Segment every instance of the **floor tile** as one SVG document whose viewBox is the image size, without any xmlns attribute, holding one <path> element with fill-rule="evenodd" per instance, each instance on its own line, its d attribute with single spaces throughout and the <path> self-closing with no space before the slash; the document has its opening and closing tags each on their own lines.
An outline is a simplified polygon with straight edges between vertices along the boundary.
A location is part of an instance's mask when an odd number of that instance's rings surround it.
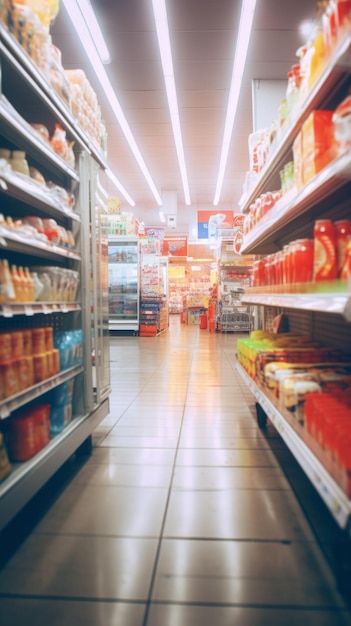
<svg viewBox="0 0 351 626">
<path fill-rule="evenodd" d="M 342 606 L 341 597 L 339 601 L 331 577 L 320 556 L 318 549 L 314 543 L 291 543 L 208 541 L 164 540 L 161 547 L 152 599 L 160 601 L 201 603 L 205 598 L 208 603 L 266 606 L 276 606 L 280 605 L 316 608 L 327 607 L 334 608 Z"/>
<path fill-rule="evenodd" d="M 147 600 L 157 548 L 157 539 L 97 537 L 85 537 L 73 535 L 44 535 L 34 534 L 27 539 L 19 551 L 8 564 L 5 571 L 0 572 L 0 595 L 9 594 L 32 595 L 62 598 L 81 598 L 113 600 Z"/>
<path fill-rule="evenodd" d="M 112 428 L 110 428 L 108 432 L 110 436 L 136 437 L 146 436 L 153 437 L 178 438 L 180 431 L 180 424 L 174 424 L 170 421 L 163 420 L 163 422 L 148 424 L 137 424 L 134 426 L 129 426 L 119 423 Z"/>
<path fill-rule="evenodd" d="M 143 488 L 103 486 L 90 485 L 86 488 L 80 485 L 71 485 L 63 492 L 37 527 L 36 532 L 41 533 L 52 533 L 86 535 L 127 536 L 153 537 L 159 536 L 166 503 L 167 489 L 149 487 L 148 489 Z"/>
<path fill-rule="evenodd" d="M 208 449 L 184 448 L 177 451 L 177 465 L 221 466 L 267 467 L 276 466 L 277 462 L 275 457 L 271 450 L 267 449 L 220 449 Z"/>
<path fill-rule="evenodd" d="M 123 414 L 122 419 L 126 420 L 133 419 L 149 419 L 165 420 L 182 419 L 183 411 L 183 407 L 179 407 L 159 405 L 154 404 L 153 406 L 138 406 L 137 408 L 135 404 L 131 404 L 128 408 Z"/>
<path fill-rule="evenodd" d="M 211 490 L 236 489 L 251 489 L 255 490 L 272 489 L 281 489 L 290 490 L 291 488 L 282 471 L 276 467 L 263 467 L 253 472 L 251 467 L 211 467 L 183 466 L 177 465 L 172 484 L 173 489 L 194 490 L 200 490 L 207 491 Z"/>
<path fill-rule="evenodd" d="M 142 626 L 145 607 L 143 603 L 103 602 L 80 601 L 52 600 L 46 600 L 34 598 L 18 598 L 14 600 L 0 597 L 1 626 L 23 626 L 24 622 L 29 626 L 80 626 L 84 624 L 84 626 Z"/>
<path fill-rule="evenodd" d="M 163 605 L 152 604 L 150 611 L 147 626 L 163 626 L 170 624 L 174 626 L 278 626 L 350 626 L 346 613 L 333 610 L 295 610 L 290 607 L 284 610 L 272 608 L 266 609 L 262 607 L 255 608 L 245 607 L 199 606 L 186 606 L 179 604 L 167 604 Z"/>
<path fill-rule="evenodd" d="M 269 445 L 263 437 L 244 437 L 224 436 L 214 431 L 212 435 L 202 436 L 189 435 L 187 432 L 181 434 L 179 445 L 180 448 L 197 448 L 220 449 L 268 449 Z"/>
<path fill-rule="evenodd" d="M 231 539 L 272 540 L 284 541 L 289 540 L 301 541 L 312 540 L 312 533 L 295 499 L 294 495 L 287 491 L 256 490 L 254 496 L 251 490 L 194 491 L 188 490 L 172 492 L 166 519 L 164 533 L 166 537 L 174 537 Z"/>
<path fill-rule="evenodd" d="M 178 442 L 178 437 L 169 437 L 165 436 L 161 437 L 141 436 L 130 437 L 121 435 L 115 436 L 109 435 L 105 437 L 101 443 L 102 447 L 125 448 L 131 447 L 133 448 L 138 447 L 145 448 L 143 447 L 152 448 L 168 448 L 175 449 Z"/>
<path fill-rule="evenodd" d="M 71 483 L 77 485 L 81 484 L 87 487 L 91 485 L 98 486 L 118 486 L 149 487 L 162 487 L 166 488 L 169 486 L 173 469 L 172 465 L 129 464 L 114 464 L 110 463 L 100 464 L 92 464 L 87 463 L 80 471 Z"/>
<path fill-rule="evenodd" d="M 176 451 L 172 449 L 140 448 L 116 448 L 100 447 L 94 450 L 94 454 L 89 459 L 89 463 L 119 464 L 146 465 L 150 464 L 159 465 L 173 465 L 175 457 Z"/>
</svg>

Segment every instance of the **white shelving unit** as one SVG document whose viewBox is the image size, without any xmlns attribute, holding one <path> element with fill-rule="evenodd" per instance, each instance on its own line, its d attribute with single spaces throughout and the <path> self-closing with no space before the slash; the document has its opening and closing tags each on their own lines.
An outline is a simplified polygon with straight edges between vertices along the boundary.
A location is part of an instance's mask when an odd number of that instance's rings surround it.
<svg viewBox="0 0 351 626">
<path fill-rule="evenodd" d="M 243 301 L 249 304 L 309 311 L 332 313 L 341 315 L 349 322 L 351 322 L 351 294 L 343 293 L 317 293 L 313 294 L 244 294 Z"/>
<path fill-rule="evenodd" d="M 316 489 L 337 522 L 342 529 L 346 528 L 351 514 L 351 502 L 333 478 L 328 472 L 323 465 L 304 442 L 273 402 L 246 373 L 244 369 L 239 365 L 237 365 L 237 370 L 249 388 L 259 405 L 275 427 Z"/>
<path fill-rule="evenodd" d="M 304 121 L 305 121 L 313 110 L 320 108 L 326 108 L 326 103 L 330 102 L 335 95 L 344 87 L 349 77 L 351 62 L 350 51 L 351 53 L 351 36 L 349 35 L 335 52 L 331 61 L 325 68 L 296 115 L 294 121 L 287 126 L 280 141 L 263 169 L 259 174 L 255 186 L 247 196 L 242 206 L 242 212 L 246 213 L 254 200 L 264 191 L 273 189 L 271 182 L 279 180 L 279 171 L 281 164 L 286 161 L 288 156 L 291 152 L 293 142 L 298 134 Z M 248 253 L 246 238 L 242 247 L 242 253 Z"/>
<path fill-rule="evenodd" d="M 109 412 L 108 306 L 107 279 L 107 248 L 102 211 L 96 199 L 97 177 L 107 166 L 99 150 L 78 125 L 67 107 L 11 34 L 0 23 L 0 146 L 25 151 L 29 162 L 42 171 L 46 179 L 76 196 L 76 203 L 72 210 L 48 188 L 5 167 L 0 169 L 0 185 L 1 213 L 14 218 L 31 215 L 54 218 L 59 224 L 72 231 L 77 245 L 73 250 L 26 236 L 4 226 L 0 226 L 0 256 L 13 262 L 30 266 L 53 265 L 77 271 L 80 277 L 80 289 L 75 302 L 44 302 L 6 303 L 0 304 L 0 329 L 4 331 L 22 327 L 51 326 L 55 329 L 68 330 L 83 329 L 83 353 L 82 362 L 0 401 L 0 426 L 5 426 L 14 411 L 37 399 L 64 382 L 73 379 L 77 382 L 73 399 L 73 415 L 69 424 L 35 455 L 25 462 L 12 462 L 12 471 L 0 484 L 0 531 L 6 525 L 74 452 L 83 447 L 88 451 L 91 447 L 91 434 L 96 426 Z M 53 129 L 55 123 L 61 124 L 70 140 L 75 142 L 76 167 L 72 168 L 31 128 L 30 122 L 40 122 Z"/>
<path fill-rule="evenodd" d="M 351 185 L 351 156 L 349 151 L 340 156 L 321 171 L 299 192 L 293 189 L 282 197 L 279 201 L 243 239 L 242 254 L 264 255 L 275 252 L 296 237 L 311 237 L 315 219 L 350 219 L 349 201 Z M 319 455 L 317 449 L 302 430 L 303 426 L 294 424 L 270 395 L 238 365 L 238 371 L 252 392 L 257 402 L 257 416 L 259 425 L 263 427 L 267 417 L 272 422 L 334 517 L 338 525 L 349 534 L 351 530 L 351 501 L 328 465 Z M 347 94 L 351 69 L 351 34 L 344 40 L 323 72 L 276 148 L 265 167 L 258 176 L 256 184 L 246 199 L 242 208 L 244 213 L 248 212 L 252 202 L 264 192 L 274 190 L 279 179 L 279 172 L 287 161 L 292 160 L 292 145 L 304 122 L 314 109 L 334 109 Z M 321 324 L 324 342 L 335 341 L 338 327 L 345 329 L 351 320 L 351 285 L 340 285 L 332 292 L 322 292 L 311 285 L 306 293 L 274 293 L 266 294 L 267 289 L 253 288 L 243 295 L 242 301 L 248 305 L 264 307 L 265 311 L 286 312 L 294 317 L 295 329 L 299 328 L 298 319 L 308 320 L 310 329 Z M 326 321 L 326 316 L 330 316 L 330 325 Z M 342 345 L 342 337 L 338 345 Z"/>
</svg>

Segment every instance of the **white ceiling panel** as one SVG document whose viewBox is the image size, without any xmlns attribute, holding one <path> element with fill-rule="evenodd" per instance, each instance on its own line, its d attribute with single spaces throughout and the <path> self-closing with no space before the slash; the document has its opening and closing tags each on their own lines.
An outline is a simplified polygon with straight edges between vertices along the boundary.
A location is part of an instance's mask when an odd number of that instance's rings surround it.
<svg viewBox="0 0 351 626">
<path fill-rule="evenodd" d="M 212 208 L 233 60 L 241 4 L 240 0 L 167 0 L 167 6 L 184 149 L 193 206 L 184 210 L 183 216 L 189 215 L 193 219 L 198 206 Z M 106 69 L 142 155 L 158 190 L 169 189 L 177 192 L 179 211 L 184 206 L 183 192 L 168 109 L 153 17 L 151 0 L 91 0 L 110 50 L 112 61 Z M 316 0 L 257 0 L 254 25 L 228 160 L 220 205 L 237 209 L 249 160 L 248 149 L 248 136 L 252 130 L 252 114 L 251 87 L 253 79 L 286 79 L 289 68 L 296 60 L 295 52 L 303 42 L 297 28 L 301 21 L 315 16 Z M 52 28 L 53 40 L 62 52 L 64 66 L 68 68 L 80 67 L 85 71 L 98 96 L 108 133 L 108 161 L 115 173 L 136 203 L 135 212 L 147 222 L 147 211 L 155 215 L 155 200 L 125 139 L 108 101 L 101 92 L 101 87 L 79 42 L 63 6 Z M 126 210 L 131 209 L 122 197 L 122 205 Z"/>
</svg>

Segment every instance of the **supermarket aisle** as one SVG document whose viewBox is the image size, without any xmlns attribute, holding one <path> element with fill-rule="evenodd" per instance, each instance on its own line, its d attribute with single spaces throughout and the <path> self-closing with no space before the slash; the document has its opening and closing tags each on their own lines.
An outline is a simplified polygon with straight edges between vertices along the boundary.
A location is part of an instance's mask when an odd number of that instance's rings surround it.
<svg viewBox="0 0 351 626">
<path fill-rule="evenodd" d="M 351 624 L 350 616 L 336 590 L 335 583 L 312 532 L 271 448 L 282 445 L 272 430 L 267 436 L 258 430 L 252 412 L 252 399 L 235 371 L 235 336 L 217 334 L 179 324 L 179 318 L 172 318 L 170 331 L 156 338 L 117 337 L 111 340 L 113 393 L 111 399 L 111 412 L 94 434 L 95 451 L 71 478 L 0 573 L 0 621 L 2 626 L 48 626 L 213 626 L 295 626 L 335 626 Z"/>
</svg>

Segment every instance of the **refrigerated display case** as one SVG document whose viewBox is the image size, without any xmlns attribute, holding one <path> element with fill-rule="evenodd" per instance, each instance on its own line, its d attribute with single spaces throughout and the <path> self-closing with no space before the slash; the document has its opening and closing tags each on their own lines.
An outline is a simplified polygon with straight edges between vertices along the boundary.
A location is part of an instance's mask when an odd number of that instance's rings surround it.
<svg viewBox="0 0 351 626">
<path fill-rule="evenodd" d="M 110 235 L 108 238 L 108 265 L 109 287 L 109 327 L 110 331 L 126 331 L 137 334 L 139 329 L 139 242 L 137 236 L 114 236 Z"/>
<path fill-rule="evenodd" d="M 27 266 L 38 289 L 14 292 L 2 272 L 0 279 L 0 335 L 9 352 L 0 352 L 0 431 L 10 458 L 11 472 L 2 479 L 0 486 L 0 530 L 10 521 L 66 461 L 79 450 L 91 451 L 92 432 L 109 411 L 109 354 L 106 341 L 106 305 L 107 263 L 102 262 L 107 256 L 103 240 L 96 246 L 101 233 L 102 218 L 98 204 L 94 200 L 98 174 L 106 165 L 103 157 L 79 125 L 66 105 L 13 36 L 0 24 L 0 59 L 1 81 L 0 106 L 0 146 L 4 151 L 2 157 L 15 151 L 24 152 L 30 170 L 26 174 L 14 169 L 6 158 L 0 159 L 0 197 L 3 216 L 0 226 L 0 259 L 2 266 Z M 52 134 L 57 123 L 63 129 L 69 142 L 74 142 L 74 162 L 67 162 L 36 130 L 38 123 Z M 103 353 L 104 362 L 95 356 Z"/>
<path fill-rule="evenodd" d="M 91 326 L 93 375 L 92 386 L 96 403 L 101 402 L 110 392 L 110 367 L 109 348 L 110 344 L 109 325 L 108 258 L 108 195 L 106 190 L 108 185 L 107 176 L 103 169 L 91 160 L 90 164 L 92 169 L 90 179 L 90 197 L 94 199 L 94 215 L 91 220 L 91 234 L 90 238 L 91 246 L 90 252 L 91 264 Z"/>
</svg>

